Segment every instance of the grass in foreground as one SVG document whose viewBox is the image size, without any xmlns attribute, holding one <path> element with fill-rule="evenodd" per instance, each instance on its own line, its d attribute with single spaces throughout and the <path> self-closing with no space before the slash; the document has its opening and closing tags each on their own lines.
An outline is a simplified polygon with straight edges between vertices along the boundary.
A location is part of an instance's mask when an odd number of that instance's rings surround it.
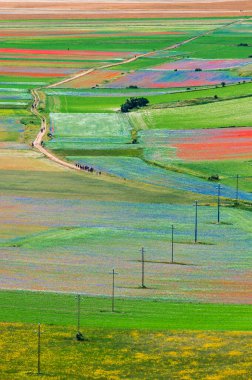
<svg viewBox="0 0 252 380">
<path fill-rule="evenodd" d="M 88 328 L 143 329 L 160 330 L 164 329 L 177 330 L 200 330 L 229 331 L 251 331 L 251 306 L 245 305 L 203 304 L 197 303 L 178 303 L 155 299 L 131 299 L 119 298 L 115 300 L 115 312 L 111 313 L 111 299 L 102 297 L 90 297 L 83 295 L 81 299 L 81 323 L 83 329 Z M 20 291 L 0 291 L 0 300 L 1 310 L 0 321 L 7 322 L 40 323 L 71 326 L 76 324 L 77 300 L 75 294 L 66 294 Z"/>
<path fill-rule="evenodd" d="M 126 379 L 176 379 L 191 380 L 195 379 L 218 380 L 248 380 L 251 369 L 251 354 L 250 347 L 252 335 L 239 332 L 228 333 L 200 332 L 148 331 L 107 329 L 85 329 L 84 333 L 89 341 L 78 342 L 73 338 L 76 332 L 74 328 L 59 327 L 42 325 L 41 344 L 41 379 L 109 379 L 113 380 Z M 0 324 L 1 331 L 0 352 L 1 379 L 28 379 L 37 375 L 37 341 L 36 326 L 26 324 Z"/>
</svg>

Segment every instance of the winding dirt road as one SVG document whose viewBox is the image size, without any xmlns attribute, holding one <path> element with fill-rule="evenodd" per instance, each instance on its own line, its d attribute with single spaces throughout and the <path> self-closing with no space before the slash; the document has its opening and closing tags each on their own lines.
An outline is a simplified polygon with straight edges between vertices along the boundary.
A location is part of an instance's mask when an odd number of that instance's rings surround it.
<svg viewBox="0 0 252 380">
<path fill-rule="evenodd" d="M 40 130 L 35 140 L 34 140 L 32 145 L 47 157 L 51 160 L 65 167 L 67 167 L 71 169 L 80 170 L 79 168 L 78 168 L 74 165 L 60 159 L 54 155 L 49 152 L 42 146 L 43 138 L 47 131 L 47 126 L 46 119 L 45 117 L 40 115 L 37 109 L 40 101 L 39 95 L 36 89 L 31 90 L 34 100 L 31 109 L 32 113 L 36 116 L 41 120 L 41 125 Z"/>
</svg>

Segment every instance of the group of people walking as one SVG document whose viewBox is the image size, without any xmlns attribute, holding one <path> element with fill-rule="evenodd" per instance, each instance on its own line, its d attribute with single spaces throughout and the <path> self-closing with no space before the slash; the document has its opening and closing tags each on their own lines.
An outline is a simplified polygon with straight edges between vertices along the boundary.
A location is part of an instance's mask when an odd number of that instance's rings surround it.
<svg viewBox="0 0 252 380">
<path fill-rule="evenodd" d="M 86 166 L 88 165 L 84 165 L 77 163 L 75 163 L 75 166 L 81 170 L 84 170 L 92 173 L 95 172 L 97 171 L 92 167 Z M 101 175 L 101 171 L 96 172 L 100 175 Z"/>
</svg>

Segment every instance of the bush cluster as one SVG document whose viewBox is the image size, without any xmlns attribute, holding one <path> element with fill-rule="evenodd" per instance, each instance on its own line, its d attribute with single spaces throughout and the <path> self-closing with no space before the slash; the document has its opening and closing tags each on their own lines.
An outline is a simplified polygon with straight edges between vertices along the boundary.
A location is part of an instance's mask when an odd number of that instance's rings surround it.
<svg viewBox="0 0 252 380">
<path fill-rule="evenodd" d="M 149 102 L 149 100 L 143 97 L 138 97 L 140 98 L 134 97 L 129 98 L 131 99 L 127 99 L 125 103 L 121 105 L 121 112 L 127 112 L 134 108 L 138 108 L 146 106 Z"/>
</svg>

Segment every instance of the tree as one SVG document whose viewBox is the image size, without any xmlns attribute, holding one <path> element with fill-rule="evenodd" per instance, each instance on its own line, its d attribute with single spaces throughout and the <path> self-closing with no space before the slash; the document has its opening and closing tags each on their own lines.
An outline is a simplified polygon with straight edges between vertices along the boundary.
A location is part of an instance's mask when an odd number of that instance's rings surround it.
<svg viewBox="0 0 252 380">
<path fill-rule="evenodd" d="M 131 99 L 127 99 L 125 103 L 121 105 L 121 112 L 129 112 L 131 109 L 144 107 L 145 106 L 149 103 L 149 100 L 143 97 L 138 97 L 140 98 L 134 97 L 129 98 Z"/>
</svg>

